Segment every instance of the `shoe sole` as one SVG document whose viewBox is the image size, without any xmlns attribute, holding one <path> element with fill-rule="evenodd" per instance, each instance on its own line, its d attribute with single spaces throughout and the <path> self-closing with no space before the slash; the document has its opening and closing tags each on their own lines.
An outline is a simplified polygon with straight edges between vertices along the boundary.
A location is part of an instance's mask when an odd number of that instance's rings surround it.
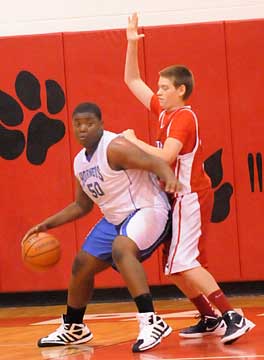
<svg viewBox="0 0 264 360">
<path fill-rule="evenodd" d="M 90 335 L 76 341 L 65 343 L 52 342 L 48 342 L 42 343 L 40 338 L 39 342 L 38 340 L 38 347 L 48 347 L 63 346 L 76 345 L 84 343 L 89 341 L 93 338 L 93 334 L 91 333 Z"/>
<path fill-rule="evenodd" d="M 192 338 L 196 339 L 197 338 L 201 338 L 209 336 L 215 336 L 220 337 L 224 335 L 225 331 L 222 331 L 218 333 L 214 332 L 210 333 L 210 332 L 203 333 L 189 334 L 185 334 L 179 333 L 179 336 L 182 338 L 187 338 L 191 339 Z"/>
<path fill-rule="evenodd" d="M 162 338 L 165 338 L 171 334 L 172 330 L 172 329 L 169 325 L 168 327 L 162 335 Z"/>
<path fill-rule="evenodd" d="M 253 329 L 256 325 L 252 322 L 251 321 L 246 319 L 246 324 L 243 328 L 239 330 L 235 333 L 221 339 L 221 342 L 226 345 L 230 345 L 231 344 L 237 340 L 242 336 L 248 332 L 249 331 Z"/>
<path fill-rule="evenodd" d="M 226 330 L 226 326 L 225 325 L 221 327 L 214 330 L 215 331 L 209 332 L 209 331 L 201 333 L 196 333 L 192 334 L 184 333 L 179 332 L 178 335 L 183 338 L 202 338 L 208 336 L 216 336 L 220 337 L 224 335 Z"/>
<path fill-rule="evenodd" d="M 156 346 L 161 342 L 162 338 L 164 338 L 170 335 L 172 331 L 172 329 L 169 325 L 166 330 L 164 332 L 156 342 L 151 344 L 150 345 L 140 349 L 139 349 L 135 351 L 132 347 L 132 350 L 134 353 L 143 352 Z"/>
</svg>

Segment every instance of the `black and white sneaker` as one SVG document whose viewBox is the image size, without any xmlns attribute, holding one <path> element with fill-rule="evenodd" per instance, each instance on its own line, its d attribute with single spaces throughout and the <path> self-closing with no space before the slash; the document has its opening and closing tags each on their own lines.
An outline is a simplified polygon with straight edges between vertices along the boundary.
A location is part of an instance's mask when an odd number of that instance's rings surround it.
<svg viewBox="0 0 264 360">
<path fill-rule="evenodd" d="M 146 350 L 152 348 L 161 342 L 162 338 L 166 337 L 172 332 L 172 328 L 159 316 L 152 312 L 146 313 L 138 313 L 137 318 L 139 322 L 140 332 L 137 338 L 137 343 L 133 344 L 132 351 L 135 352 L 141 352 Z"/>
<path fill-rule="evenodd" d="M 85 343 L 93 338 L 93 335 L 85 324 L 69 324 L 65 323 L 65 315 L 63 315 L 63 322 L 61 326 L 56 330 L 52 333 L 45 337 L 39 339 L 38 344 L 39 348 L 40 347 L 61 346 L 79 344 Z"/>
<path fill-rule="evenodd" d="M 223 314 L 223 318 L 227 326 L 225 333 L 221 340 L 222 343 L 227 344 L 231 344 L 247 332 L 254 328 L 255 324 L 241 315 L 235 311 L 231 310 L 233 311 L 227 311 L 227 312 Z"/>
<path fill-rule="evenodd" d="M 179 335 L 180 337 L 187 338 L 199 338 L 210 335 L 221 336 L 225 335 L 226 327 L 225 321 L 221 317 L 201 316 L 200 320 L 197 324 L 184 329 L 180 330 Z"/>
</svg>

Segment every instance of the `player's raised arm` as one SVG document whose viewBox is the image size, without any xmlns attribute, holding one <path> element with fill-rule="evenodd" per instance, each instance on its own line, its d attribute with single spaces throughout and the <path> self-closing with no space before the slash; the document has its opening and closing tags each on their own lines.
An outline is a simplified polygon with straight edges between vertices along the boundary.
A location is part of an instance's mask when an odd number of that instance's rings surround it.
<svg viewBox="0 0 264 360">
<path fill-rule="evenodd" d="M 153 92 L 145 83 L 142 79 L 140 75 L 138 60 L 138 41 L 145 36 L 142 34 L 138 34 L 138 17 L 136 13 L 133 13 L 131 17 L 130 16 L 128 20 L 127 33 L 127 49 L 125 65 L 124 80 L 127 85 L 133 94 L 150 110 L 150 103 L 153 93 Z"/>
<path fill-rule="evenodd" d="M 108 147 L 107 155 L 109 164 L 113 170 L 132 169 L 138 169 L 148 171 L 157 175 L 165 184 L 165 191 L 171 193 L 175 193 L 178 189 L 179 185 L 175 177 L 174 173 L 168 164 L 164 161 L 154 156 L 148 154 L 135 145 L 130 142 L 122 137 L 118 137 L 112 141 Z"/>
</svg>

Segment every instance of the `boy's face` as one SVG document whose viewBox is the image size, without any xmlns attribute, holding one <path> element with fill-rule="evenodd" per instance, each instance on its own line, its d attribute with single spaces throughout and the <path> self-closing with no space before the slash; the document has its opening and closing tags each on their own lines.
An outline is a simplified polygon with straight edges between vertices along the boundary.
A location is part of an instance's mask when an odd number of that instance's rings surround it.
<svg viewBox="0 0 264 360">
<path fill-rule="evenodd" d="M 99 140 L 102 134 L 103 130 L 103 124 L 101 120 L 96 117 L 94 113 L 76 113 L 73 118 L 72 121 L 74 133 L 76 138 L 81 145 L 87 148 L 93 147 Z"/>
<path fill-rule="evenodd" d="M 158 85 L 158 89 L 157 94 L 160 104 L 163 109 L 169 110 L 173 110 L 173 109 L 184 105 L 184 102 L 183 98 L 182 98 L 185 92 L 185 85 L 181 85 L 176 88 L 173 83 L 173 79 L 171 79 L 160 76 L 159 78 Z"/>
</svg>

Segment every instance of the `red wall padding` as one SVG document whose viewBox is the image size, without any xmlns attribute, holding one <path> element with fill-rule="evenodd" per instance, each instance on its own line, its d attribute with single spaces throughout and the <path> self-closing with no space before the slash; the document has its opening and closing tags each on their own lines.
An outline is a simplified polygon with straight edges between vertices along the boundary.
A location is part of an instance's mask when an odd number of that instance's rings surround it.
<svg viewBox="0 0 264 360">
<path fill-rule="evenodd" d="M 261 166 L 257 166 L 264 154 L 264 113 L 263 90 L 264 74 L 263 70 L 264 60 L 264 43 L 263 38 L 264 20 L 252 21 L 226 22 L 226 29 L 227 55 L 230 107 L 233 150 L 235 160 L 233 164 L 235 173 L 235 186 L 236 190 L 239 245 L 239 251 L 237 255 L 241 262 L 241 275 L 242 280 L 264 279 L 263 256 L 264 252 L 263 231 L 263 211 L 264 207 L 263 194 L 260 185 L 263 186 L 263 173 L 261 176 Z M 248 155 L 253 166 L 254 172 L 254 188 L 251 189 L 248 162 Z"/>
<path fill-rule="evenodd" d="M 76 240 L 74 228 L 74 224 L 70 224 L 52 231 L 61 241 L 63 245 L 63 254 L 61 262 L 55 268 L 44 273 L 35 273 L 26 269 L 21 260 L 21 247 L 20 242 L 23 236 L 28 229 L 50 215 L 62 208 L 73 199 L 67 115 L 66 105 L 58 114 L 49 114 L 46 103 L 45 80 L 50 79 L 55 79 L 65 92 L 64 65 L 62 39 L 60 34 L 40 36 L 28 36 L 0 39 L 0 50 L 2 55 L 0 61 L 1 72 L 0 89 L 17 100 L 24 111 L 24 121 L 19 126 L 5 126 L 10 130 L 21 130 L 27 139 L 27 130 L 34 115 L 41 111 L 53 119 L 60 119 L 65 123 L 66 133 L 63 139 L 49 149 L 45 162 L 40 165 L 33 165 L 26 159 L 26 147 L 20 156 L 13 160 L 0 159 L 1 216 L 0 265 L 1 291 L 41 290 L 46 289 L 62 289 L 67 287 L 71 266 L 72 258 L 76 251 Z M 18 73 L 23 70 L 29 71 L 39 80 L 41 87 L 41 107 L 35 110 L 29 110 L 19 101 L 15 91 L 15 81 Z"/>
<path fill-rule="evenodd" d="M 24 268 L 20 253 L 20 241 L 25 232 L 33 225 L 70 203 L 74 198 L 74 182 L 72 168 L 72 161 L 79 148 L 74 139 L 71 127 L 71 113 L 77 104 L 84 101 L 95 101 L 102 109 L 106 129 L 119 132 L 126 128 L 134 128 L 138 136 L 146 141 L 153 141 L 155 130 L 153 118 L 131 94 L 123 82 L 123 76 L 126 46 L 125 29 L 87 32 L 1 38 L 0 42 L 2 75 L 0 81 L 0 90 L 14 98 L 23 110 L 24 122 L 13 126 L 0 119 L 0 124 L 9 130 L 20 130 L 27 140 L 27 131 L 34 115 L 41 112 L 50 118 L 63 121 L 66 131 L 65 136 L 48 150 L 46 160 L 40 165 L 31 164 L 26 155 L 26 146 L 21 155 L 12 160 L 0 159 L 0 187 L 1 191 L 0 226 L 0 291 L 50 290 L 67 288 L 73 257 L 81 245 L 86 234 L 101 215 L 98 210 L 73 224 L 69 224 L 52 231 L 61 240 L 63 248 L 62 260 L 55 268 L 43 273 L 34 273 Z M 234 192 L 230 199 L 230 211 L 227 217 L 216 223 L 210 223 L 208 242 L 209 268 L 219 281 L 264 279 L 262 256 L 264 248 L 261 236 L 263 232 L 262 210 L 263 204 L 257 176 L 257 158 L 261 161 L 263 142 L 261 117 L 264 112 L 262 94 L 264 49 L 262 37 L 263 21 L 243 21 L 152 27 L 144 28 L 145 37 L 140 44 L 140 64 L 143 77 L 155 92 L 160 69 L 172 63 L 185 64 L 191 68 L 195 76 L 196 86 L 190 101 L 199 118 L 206 159 L 221 149 L 221 163 L 215 171 L 222 174 L 214 189 L 218 195 L 227 184 Z M 41 86 L 41 106 L 33 110 L 28 109 L 18 97 L 15 90 L 16 77 L 22 71 L 28 71 L 37 78 Z M 66 106 L 50 115 L 46 103 L 45 82 L 53 79 L 60 85 L 66 96 Z M 157 251 L 145 265 L 150 284 L 163 284 L 169 282 L 162 276 L 161 253 Z M 111 269 L 97 276 L 96 287 L 124 286 L 124 281 Z M 254 191 L 251 191 L 247 161 L 249 153 L 253 160 L 254 172 Z M 220 203 L 226 207 L 229 203 L 228 199 L 222 197 Z"/>
</svg>

